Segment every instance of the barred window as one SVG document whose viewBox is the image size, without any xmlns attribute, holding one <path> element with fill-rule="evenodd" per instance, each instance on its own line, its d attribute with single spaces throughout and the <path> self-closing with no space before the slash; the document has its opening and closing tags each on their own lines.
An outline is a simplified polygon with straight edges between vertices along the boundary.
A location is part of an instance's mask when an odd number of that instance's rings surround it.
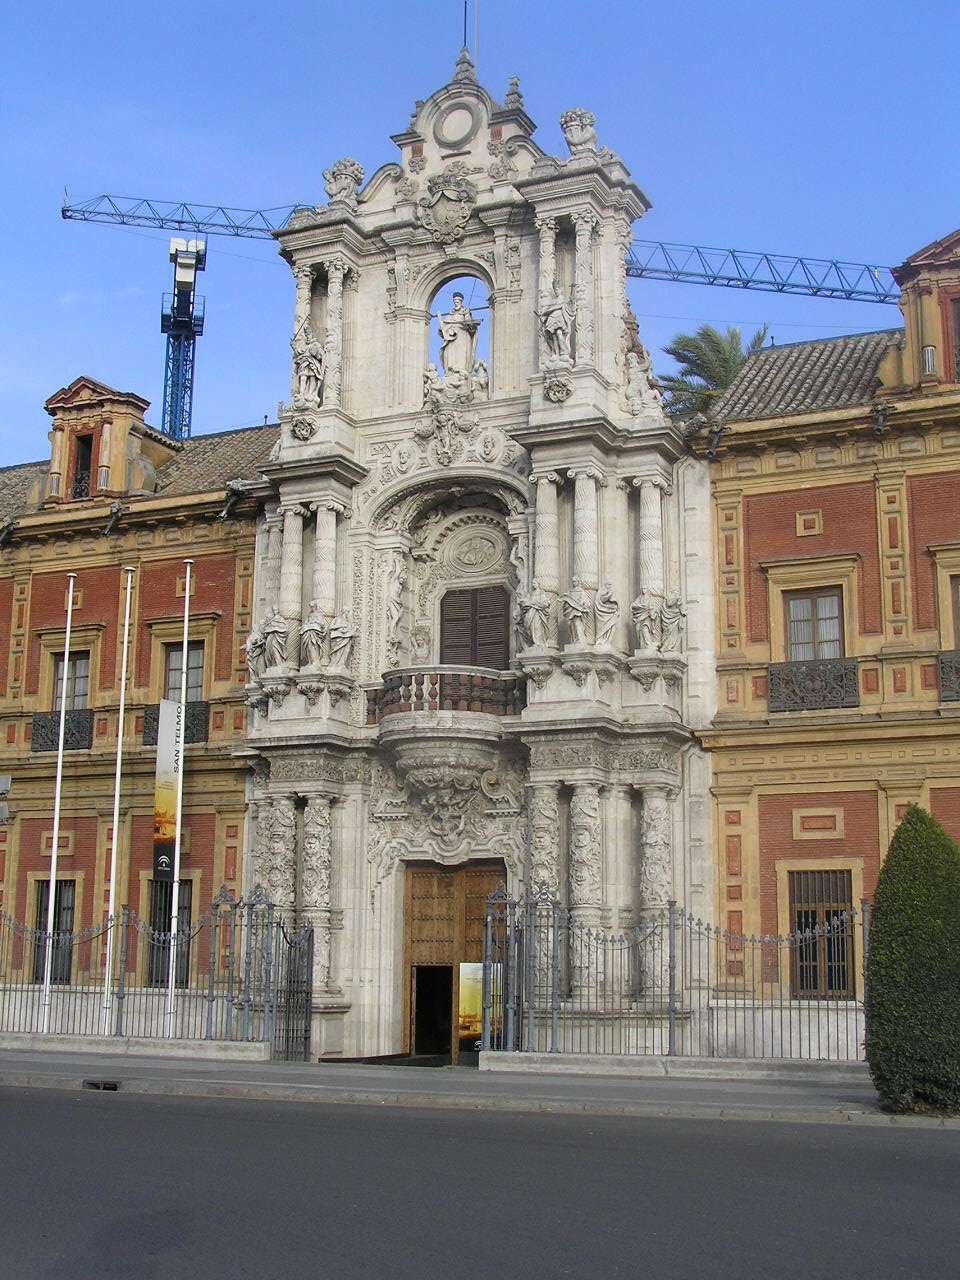
<svg viewBox="0 0 960 1280">
<path fill-rule="evenodd" d="M 147 985 L 162 986 L 169 981 L 171 913 L 173 898 L 173 882 L 150 880 L 150 931 L 148 950 Z M 190 958 L 190 934 L 192 905 L 192 881 L 183 879 L 179 882 L 177 930 L 178 936 L 175 985 L 182 987 L 187 986 Z"/>
<path fill-rule="evenodd" d="M 791 949 L 791 994 L 795 997 L 815 998 L 820 997 L 852 998 L 854 994 L 852 891 L 850 870 L 817 870 L 789 872 L 789 903 L 792 940 Z"/>
<path fill-rule="evenodd" d="M 75 881 L 57 879 L 52 928 L 53 934 L 53 944 L 50 979 L 52 983 L 70 983 L 71 977 L 75 900 Z M 38 984 L 44 981 L 46 957 L 46 934 L 48 922 L 50 883 L 49 879 L 37 881 L 36 942 L 34 952 L 33 981 Z"/>
<path fill-rule="evenodd" d="M 509 596 L 501 585 L 476 589 L 448 591 L 441 602 L 440 662 L 444 664 L 484 667 L 504 671 L 508 665 Z"/>
<path fill-rule="evenodd" d="M 89 651 L 75 651 L 70 654 L 67 671 L 66 711 L 80 710 L 86 707 L 89 681 Z M 53 711 L 60 711 L 64 695 L 64 653 L 54 655 L 55 670 Z"/>
<path fill-rule="evenodd" d="M 843 644 L 841 602 L 841 592 L 838 587 L 812 592 L 787 593 L 785 600 L 787 661 L 805 662 L 843 657 Z"/>
<path fill-rule="evenodd" d="M 204 642 L 188 642 L 187 658 L 186 703 L 202 701 L 203 685 Z M 165 646 L 165 699 L 179 702 L 180 697 L 183 650 L 181 644 Z"/>
</svg>

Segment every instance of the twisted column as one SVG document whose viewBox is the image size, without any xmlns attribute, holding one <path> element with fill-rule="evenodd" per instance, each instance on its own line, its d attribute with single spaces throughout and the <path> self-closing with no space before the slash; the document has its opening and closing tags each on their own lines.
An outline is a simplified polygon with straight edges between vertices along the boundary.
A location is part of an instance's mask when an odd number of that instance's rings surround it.
<svg viewBox="0 0 960 1280">
<path fill-rule="evenodd" d="M 280 573 L 279 609 L 287 625 L 287 663 L 294 667 L 299 667 L 299 636 L 302 614 L 303 534 L 303 521 L 306 514 L 306 509 L 296 503 L 280 507 L 283 520 Z"/>
<path fill-rule="evenodd" d="M 557 219 L 552 217 L 538 217 L 536 223 L 539 234 L 539 262 L 538 295 L 539 299 L 552 298 L 556 267 L 555 257 L 556 245 Z M 539 355 L 541 367 L 549 358 L 550 352 L 542 326 L 538 326 L 540 330 L 539 345 Z"/>
<path fill-rule="evenodd" d="M 347 269 L 346 264 L 340 259 L 331 259 L 323 263 L 327 273 L 327 307 L 325 340 L 324 344 L 325 366 L 323 401 L 325 405 L 337 407 L 341 405 L 343 330 L 343 284 Z"/>
<path fill-rule="evenodd" d="M 581 211 L 575 215 L 575 291 L 576 313 L 576 364 L 580 365 L 592 363 L 594 355 L 594 309 L 593 259 L 592 242 L 597 219 L 588 211 Z"/>
<path fill-rule="evenodd" d="M 641 589 L 657 597 L 663 597 L 664 591 L 663 537 L 661 492 L 663 485 L 659 479 L 641 478 L 633 481 L 640 493 L 640 505 L 638 555 Z"/>
<path fill-rule="evenodd" d="M 559 531 L 557 486 L 561 483 L 561 476 L 555 471 L 547 471 L 533 477 L 537 490 L 535 515 L 534 578 L 551 598 L 550 633 L 550 643 L 555 646 L 557 642 L 556 598 L 559 591 Z"/>
<path fill-rule="evenodd" d="M 583 586 L 591 591 L 598 587 L 598 530 L 597 485 L 604 482 L 601 474 L 594 466 L 569 471 L 568 475 L 574 479 L 573 554 L 573 576 L 579 577 Z"/>
<path fill-rule="evenodd" d="M 314 951 L 313 984 L 315 993 L 328 990 L 330 975 L 331 941 L 330 917 L 331 913 L 332 841 L 331 800 L 326 796 L 315 796 L 308 799 L 304 812 L 303 845 L 300 900 L 303 913 L 311 920 L 314 930 Z"/>
<path fill-rule="evenodd" d="M 279 508 L 265 516 L 264 522 L 266 534 L 266 543 L 263 586 L 261 601 L 261 616 L 266 610 L 266 606 L 278 601 L 280 589 L 280 568 L 282 557 L 282 515 Z"/>
</svg>

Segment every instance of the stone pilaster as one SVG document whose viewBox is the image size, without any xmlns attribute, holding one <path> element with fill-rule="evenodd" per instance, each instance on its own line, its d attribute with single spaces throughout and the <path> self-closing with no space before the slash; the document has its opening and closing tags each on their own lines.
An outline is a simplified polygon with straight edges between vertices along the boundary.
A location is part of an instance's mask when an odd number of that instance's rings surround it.
<svg viewBox="0 0 960 1280">
<path fill-rule="evenodd" d="M 331 886 L 333 851 L 331 811 L 331 799 L 326 796 L 313 796 L 308 799 L 304 813 L 303 850 L 301 869 L 300 904 L 303 915 L 314 925 L 314 952 L 313 983 L 314 993 L 322 993 L 329 988 L 331 949 Z"/>
<path fill-rule="evenodd" d="M 662 931 L 659 939 L 652 939 L 644 949 L 644 967 L 643 980 L 648 994 L 666 1001 L 669 982 L 668 970 L 669 946 L 667 919 L 667 906 L 673 895 L 673 809 L 671 793 L 666 787 L 644 788 L 641 824 L 639 889 L 641 922 L 648 934 L 659 919 Z"/>
<path fill-rule="evenodd" d="M 597 990 L 603 983 L 602 956 L 596 946 L 593 935 L 600 921 L 602 885 L 602 830 L 599 789 L 595 784 L 575 783 L 570 804 L 569 902 L 571 922 L 570 939 L 570 959 L 572 984 L 575 997 L 585 999 L 591 991 Z"/>
<path fill-rule="evenodd" d="M 303 532 L 303 522 L 306 512 L 302 505 L 293 504 L 281 506 L 283 522 L 280 573 L 279 609 L 287 625 L 287 663 L 294 668 L 299 667 L 299 635 L 302 616 Z"/>
<path fill-rule="evenodd" d="M 560 882 L 560 827 L 559 808 L 556 784 L 533 784 L 528 787 L 529 840 L 530 860 L 528 890 L 534 891 L 545 884 L 554 896 L 559 896 Z"/>
<path fill-rule="evenodd" d="M 552 298 L 556 267 L 556 243 L 557 219 L 550 217 L 541 217 L 536 220 L 539 234 L 539 262 L 538 293 L 539 299 Z M 539 354 L 541 367 L 549 360 L 550 352 L 542 326 L 540 327 Z"/>
<path fill-rule="evenodd" d="M 324 344 L 325 366 L 323 402 L 324 406 L 339 407 L 341 403 L 343 340 L 343 284 L 347 269 L 342 259 L 332 259 L 324 262 L 327 273 L 327 307 L 325 340 Z"/>
<path fill-rule="evenodd" d="M 294 796 L 280 796 L 259 802 L 253 855 L 255 879 L 263 888 L 269 901 L 288 918 L 295 905 L 296 873 L 296 822 Z"/>
<path fill-rule="evenodd" d="M 310 504 L 316 516 L 315 545 L 312 585 L 312 598 L 317 601 L 322 612 L 329 619 L 336 612 L 336 578 L 338 517 L 344 513 L 344 506 L 330 499 Z"/>
<path fill-rule="evenodd" d="M 575 259 L 576 345 L 576 362 L 578 366 L 592 364 L 594 357 L 595 343 L 593 253 L 593 236 L 597 218 L 590 212 L 585 210 L 575 214 L 576 243 Z"/>
<path fill-rule="evenodd" d="M 552 470 L 538 474 L 535 478 L 537 489 L 535 520 L 534 578 L 539 581 L 541 587 L 551 598 L 550 641 L 554 646 L 557 641 L 556 599 L 559 591 L 559 532 L 557 487 L 561 482 L 561 476 Z"/>
<path fill-rule="evenodd" d="M 282 515 L 279 508 L 266 514 L 264 519 L 266 543 L 259 614 L 263 616 L 269 607 L 278 602 L 280 589 L 280 569 L 282 557 Z"/>
</svg>

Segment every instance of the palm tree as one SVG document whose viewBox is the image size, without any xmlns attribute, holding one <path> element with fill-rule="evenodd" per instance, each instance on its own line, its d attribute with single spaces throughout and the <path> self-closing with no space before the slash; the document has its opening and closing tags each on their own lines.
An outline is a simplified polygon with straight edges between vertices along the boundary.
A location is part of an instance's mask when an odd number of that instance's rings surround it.
<svg viewBox="0 0 960 1280">
<path fill-rule="evenodd" d="M 663 351 L 679 363 L 678 374 L 658 378 L 666 395 L 664 410 L 676 418 L 689 418 L 699 413 L 706 415 L 732 383 L 750 355 L 761 348 L 767 336 L 767 324 L 758 330 L 744 350 L 739 327 L 728 327 L 725 334 L 705 323 L 695 334 L 678 334 Z"/>
</svg>

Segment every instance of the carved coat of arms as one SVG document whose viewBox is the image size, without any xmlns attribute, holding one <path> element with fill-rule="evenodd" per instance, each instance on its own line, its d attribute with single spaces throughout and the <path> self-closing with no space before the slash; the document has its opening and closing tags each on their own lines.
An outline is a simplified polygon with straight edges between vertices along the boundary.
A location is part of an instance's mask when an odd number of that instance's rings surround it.
<svg viewBox="0 0 960 1280">
<path fill-rule="evenodd" d="M 469 171 L 462 161 L 454 161 L 446 167 L 440 175 L 431 176 L 427 181 L 427 195 L 421 198 L 418 205 L 420 223 L 439 244 L 452 244 L 462 236 L 477 200 L 477 187 L 466 177 Z"/>
</svg>

